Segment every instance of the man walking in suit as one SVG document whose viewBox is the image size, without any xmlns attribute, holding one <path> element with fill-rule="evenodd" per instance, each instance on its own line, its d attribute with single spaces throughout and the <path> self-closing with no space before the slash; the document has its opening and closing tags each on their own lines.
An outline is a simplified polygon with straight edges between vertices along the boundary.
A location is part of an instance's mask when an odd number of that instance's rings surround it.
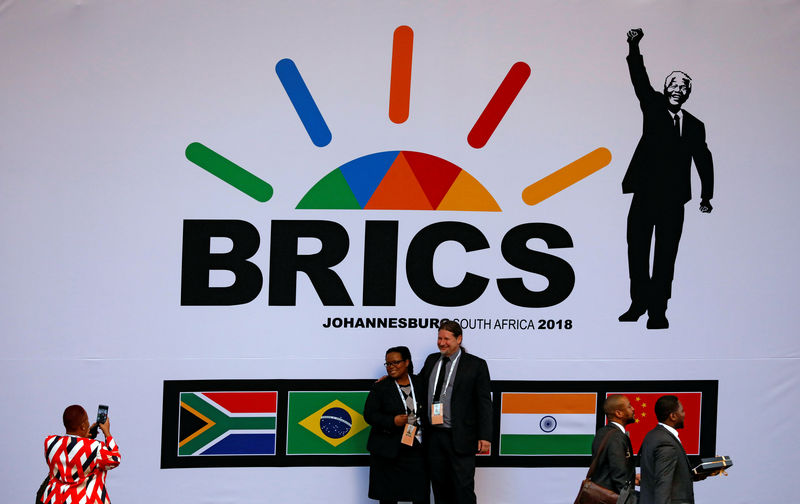
<svg viewBox="0 0 800 504">
<path fill-rule="evenodd" d="M 420 375 L 427 383 L 426 406 L 430 427 L 426 431 L 427 455 L 434 498 L 437 504 L 461 503 L 476 503 L 476 496 L 474 490 L 475 454 L 489 452 L 492 432 L 492 408 L 489 371 L 486 362 L 482 359 L 467 353 L 461 345 L 463 337 L 461 326 L 456 321 L 443 320 L 439 327 L 437 345 L 440 351 L 427 357 Z"/>
<path fill-rule="evenodd" d="M 654 409 L 659 424 L 645 436 L 640 452 L 641 460 L 641 481 L 640 504 L 694 504 L 693 481 L 698 481 L 705 478 L 692 475 L 690 465 L 684 449 L 680 441 L 677 429 L 683 428 L 685 415 L 683 407 L 676 396 L 666 395 L 657 400 Z"/>
<path fill-rule="evenodd" d="M 634 422 L 634 409 L 626 395 L 615 394 L 609 396 L 604 402 L 604 410 L 608 423 L 598 430 L 592 445 L 592 453 L 593 459 L 599 457 L 596 467 L 591 479 L 595 483 L 619 494 L 623 487 L 634 483 L 636 479 L 632 445 L 624 426 Z M 604 449 L 600 453 L 600 447 L 607 436 Z"/>
<path fill-rule="evenodd" d="M 631 305 L 618 319 L 623 322 L 635 321 L 647 311 L 647 329 L 663 329 L 669 326 L 666 316 L 667 303 L 671 295 L 675 264 L 684 218 L 684 206 L 691 198 L 691 165 L 693 160 L 701 182 L 700 212 L 707 213 L 712 212 L 713 182 L 713 166 L 712 157 L 706 143 L 704 124 L 682 108 L 692 89 L 692 80 L 685 72 L 675 71 L 666 77 L 663 93 L 655 91 L 650 83 L 638 46 L 644 32 L 640 29 L 632 29 L 627 34 L 629 49 L 627 59 L 631 80 L 643 114 L 643 132 L 622 182 L 623 193 L 634 193 L 627 221 L 627 239 Z M 655 233 L 652 273 L 650 267 L 650 246 Z"/>
</svg>

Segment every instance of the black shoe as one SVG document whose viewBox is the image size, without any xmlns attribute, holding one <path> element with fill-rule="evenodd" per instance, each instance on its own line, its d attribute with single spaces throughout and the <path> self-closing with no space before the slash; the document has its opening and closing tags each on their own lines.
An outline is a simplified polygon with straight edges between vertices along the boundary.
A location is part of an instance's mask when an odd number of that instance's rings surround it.
<svg viewBox="0 0 800 504">
<path fill-rule="evenodd" d="M 669 328 L 669 323 L 664 313 L 659 313 L 655 314 L 650 314 L 646 325 L 647 329 L 665 329 Z"/>
<path fill-rule="evenodd" d="M 635 322 L 647 311 L 646 308 L 643 308 L 636 305 L 632 304 L 628 310 L 617 318 L 621 322 Z"/>
</svg>

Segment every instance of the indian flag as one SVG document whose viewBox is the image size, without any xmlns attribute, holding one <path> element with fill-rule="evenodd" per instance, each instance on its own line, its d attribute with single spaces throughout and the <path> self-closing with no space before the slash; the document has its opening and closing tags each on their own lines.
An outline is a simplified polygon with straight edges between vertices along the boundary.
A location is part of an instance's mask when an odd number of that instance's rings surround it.
<svg viewBox="0 0 800 504">
<path fill-rule="evenodd" d="M 506 392 L 501 395 L 500 444 L 499 455 L 591 455 L 591 446 L 596 429 L 597 393 L 515 393 Z"/>
</svg>

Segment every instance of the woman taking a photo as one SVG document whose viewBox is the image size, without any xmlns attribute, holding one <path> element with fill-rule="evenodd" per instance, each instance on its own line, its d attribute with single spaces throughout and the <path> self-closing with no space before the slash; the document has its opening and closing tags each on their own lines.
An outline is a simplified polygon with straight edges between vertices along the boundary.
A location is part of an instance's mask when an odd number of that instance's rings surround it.
<svg viewBox="0 0 800 504">
<path fill-rule="evenodd" d="M 395 503 L 399 501 L 411 501 L 415 504 L 425 504 L 429 503 L 430 487 L 421 441 L 422 419 L 426 417 L 423 408 L 426 387 L 413 374 L 413 366 L 409 349 L 403 345 L 387 349 L 385 362 L 388 377 L 375 383 L 366 400 L 364 408 L 364 419 L 372 426 L 367 445 L 370 455 L 369 498 L 378 500 L 383 504 Z"/>
</svg>

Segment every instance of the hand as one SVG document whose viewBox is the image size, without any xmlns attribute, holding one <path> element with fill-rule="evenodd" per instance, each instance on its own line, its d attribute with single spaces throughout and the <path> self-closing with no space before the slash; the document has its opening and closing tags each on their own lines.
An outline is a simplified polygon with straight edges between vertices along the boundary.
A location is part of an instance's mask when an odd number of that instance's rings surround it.
<svg viewBox="0 0 800 504">
<path fill-rule="evenodd" d="M 99 425 L 100 430 L 102 430 L 104 434 L 105 438 L 106 438 L 110 437 L 111 433 L 110 432 L 110 418 L 107 417 L 105 422 Z"/>
<path fill-rule="evenodd" d="M 377 383 L 382 381 L 388 377 L 388 375 L 383 375 L 383 376 L 377 379 L 376 382 Z"/>
<path fill-rule="evenodd" d="M 636 473 L 634 482 L 635 486 L 640 486 L 641 476 L 641 474 L 640 473 Z"/>
<path fill-rule="evenodd" d="M 627 32 L 627 42 L 630 44 L 638 45 L 640 41 L 644 36 L 643 31 L 640 27 L 635 29 L 632 29 Z"/>
<path fill-rule="evenodd" d="M 477 452 L 483 454 L 485 453 L 489 453 L 491 447 L 491 443 L 489 441 L 485 440 L 479 440 L 478 444 L 478 448 Z"/>
<path fill-rule="evenodd" d="M 399 427 L 402 426 L 406 425 L 408 422 L 408 417 L 407 413 L 402 415 L 396 415 L 394 418 L 394 424 Z"/>
<path fill-rule="evenodd" d="M 713 210 L 713 206 L 711 204 L 709 199 L 702 199 L 700 203 L 700 207 L 699 208 L 702 213 L 709 213 Z"/>
</svg>

